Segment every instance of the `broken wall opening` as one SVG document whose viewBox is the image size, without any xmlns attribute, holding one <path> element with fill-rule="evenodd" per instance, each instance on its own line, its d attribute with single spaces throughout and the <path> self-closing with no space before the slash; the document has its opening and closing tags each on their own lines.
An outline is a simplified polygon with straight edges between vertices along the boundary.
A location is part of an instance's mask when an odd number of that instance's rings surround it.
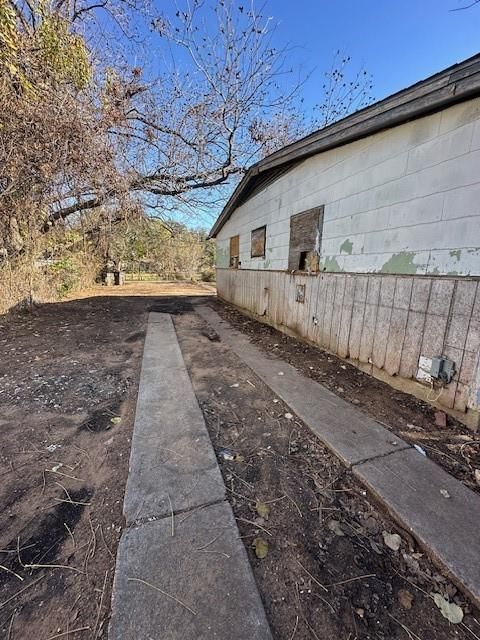
<svg viewBox="0 0 480 640">
<path fill-rule="evenodd" d="M 323 222 L 324 205 L 291 216 L 290 221 L 290 235 L 288 265 L 288 271 L 319 272 L 319 261 Z"/>
</svg>

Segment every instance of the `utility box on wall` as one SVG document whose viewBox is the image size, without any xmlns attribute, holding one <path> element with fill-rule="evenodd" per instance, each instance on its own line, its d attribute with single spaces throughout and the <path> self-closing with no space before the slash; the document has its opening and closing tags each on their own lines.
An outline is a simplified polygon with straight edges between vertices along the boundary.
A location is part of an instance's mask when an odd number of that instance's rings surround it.
<svg viewBox="0 0 480 640">
<path fill-rule="evenodd" d="M 431 358 L 420 355 L 419 366 L 417 373 L 417 380 L 431 384 L 435 381 L 439 381 L 445 385 L 449 384 L 453 378 L 456 372 L 456 367 L 453 361 L 443 356 L 439 356 Z"/>
<path fill-rule="evenodd" d="M 445 384 L 450 383 L 454 376 L 456 371 L 455 363 L 452 361 L 442 356 L 432 358 L 431 376 L 435 379 L 439 380 Z"/>
<path fill-rule="evenodd" d="M 305 302 L 305 285 L 303 284 L 298 284 L 296 287 L 296 302 L 303 303 Z"/>
</svg>

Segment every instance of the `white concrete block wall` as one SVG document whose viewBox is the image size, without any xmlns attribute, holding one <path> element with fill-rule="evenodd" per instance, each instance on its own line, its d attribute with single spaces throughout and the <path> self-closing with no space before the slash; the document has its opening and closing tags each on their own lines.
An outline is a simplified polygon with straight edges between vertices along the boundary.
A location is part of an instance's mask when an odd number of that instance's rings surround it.
<svg viewBox="0 0 480 640">
<path fill-rule="evenodd" d="M 218 234 L 218 267 L 228 267 L 230 237 L 239 234 L 241 269 L 287 270 L 290 216 L 318 205 L 325 205 L 321 258 L 321 266 L 326 272 L 392 273 L 426 275 L 480 275 L 480 98 L 478 98 L 310 158 L 275 181 L 238 208 Z M 250 258 L 250 235 L 252 230 L 265 224 L 267 228 L 266 259 Z"/>
</svg>

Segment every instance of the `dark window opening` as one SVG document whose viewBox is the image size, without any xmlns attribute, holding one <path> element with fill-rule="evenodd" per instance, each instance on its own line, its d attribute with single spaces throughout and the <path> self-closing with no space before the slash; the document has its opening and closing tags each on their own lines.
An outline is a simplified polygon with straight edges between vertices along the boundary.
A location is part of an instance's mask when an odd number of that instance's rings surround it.
<svg viewBox="0 0 480 640">
<path fill-rule="evenodd" d="M 256 257 L 265 258 L 266 232 L 266 226 L 264 226 L 251 231 L 251 256 L 252 258 Z"/>
<path fill-rule="evenodd" d="M 290 237 L 288 267 L 289 271 L 302 271 L 312 273 L 319 271 L 319 263 L 322 232 L 324 207 L 320 206 L 310 210 L 291 216 L 290 221 Z"/>
<path fill-rule="evenodd" d="M 298 268 L 301 271 L 305 271 L 307 268 L 307 259 L 309 255 L 312 252 L 302 251 L 301 250 Z"/>
<path fill-rule="evenodd" d="M 235 269 L 239 267 L 239 235 L 230 238 L 230 253 L 229 266 Z"/>
<path fill-rule="evenodd" d="M 317 250 L 312 251 L 301 251 L 299 259 L 298 268 L 299 271 L 314 272 L 318 272 L 319 268 L 319 254 Z"/>
</svg>

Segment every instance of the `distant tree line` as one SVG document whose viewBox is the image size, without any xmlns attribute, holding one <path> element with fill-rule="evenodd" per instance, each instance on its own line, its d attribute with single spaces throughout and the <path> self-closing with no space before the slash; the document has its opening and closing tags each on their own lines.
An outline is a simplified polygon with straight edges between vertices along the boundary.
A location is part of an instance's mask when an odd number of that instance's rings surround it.
<svg viewBox="0 0 480 640">
<path fill-rule="evenodd" d="M 213 241 L 207 239 L 207 232 L 203 230 L 192 230 L 182 224 L 173 221 L 166 223 L 153 220 L 141 220 L 133 224 L 125 223 L 116 228 L 113 234 L 111 246 L 111 253 L 117 263 L 118 267 L 135 277 L 150 274 L 166 279 L 193 280 L 213 281 L 215 276 L 214 266 L 215 262 L 215 245 Z"/>
</svg>

